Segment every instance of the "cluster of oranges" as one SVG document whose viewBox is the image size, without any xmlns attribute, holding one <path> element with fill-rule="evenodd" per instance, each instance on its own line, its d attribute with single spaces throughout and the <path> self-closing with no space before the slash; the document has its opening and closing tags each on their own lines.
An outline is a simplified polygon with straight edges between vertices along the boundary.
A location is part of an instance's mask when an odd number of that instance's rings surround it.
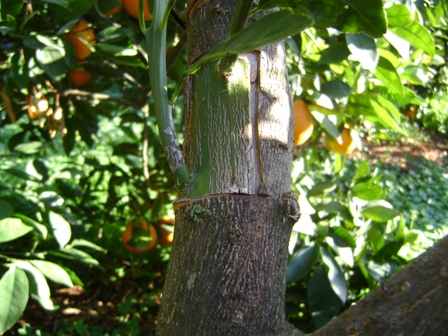
<svg viewBox="0 0 448 336">
<path fill-rule="evenodd" d="M 128 250 L 134 253 L 139 254 L 147 252 L 154 248 L 158 241 L 162 245 L 169 245 L 172 243 L 174 234 L 173 230 L 175 221 L 172 217 L 164 216 L 156 225 L 150 224 L 144 220 L 134 220 L 128 223 L 122 235 L 123 243 Z"/>
<path fill-rule="evenodd" d="M 75 69 L 68 74 L 73 83 L 78 87 L 86 85 L 92 79 L 92 73 L 85 70 L 82 67 L 84 61 L 92 52 L 92 48 L 96 43 L 94 31 L 88 23 L 84 21 L 80 21 L 73 26 L 70 31 L 65 37 L 74 47 L 76 52 L 76 56 L 78 60 L 79 68 Z M 119 0 L 122 4 L 115 7 L 104 13 L 106 15 L 112 15 L 118 13 L 124 7 L 131 17 L 138 19 L 138 0 Z M 151 20 L 152 18 L 147 1 L 144 1 L 144 20 Z"/>
<path fill-rule="evenodd" d="M 313 118 L 308 107 L 306 101 L 298 99 L 294 101 L 293 107 L 295 123 L 294 134 L 294 146 L 299 146 L 305 143 L 312 135 L 314 128 Z M 356 145 L 348 128 L 344 127 L 340 133 L 340 137 L 338 139 L 327 137 L 325 142 L 328 149 L 334 152 L 345 155 L 351 153 L 355 149 Z"/>
</svg>

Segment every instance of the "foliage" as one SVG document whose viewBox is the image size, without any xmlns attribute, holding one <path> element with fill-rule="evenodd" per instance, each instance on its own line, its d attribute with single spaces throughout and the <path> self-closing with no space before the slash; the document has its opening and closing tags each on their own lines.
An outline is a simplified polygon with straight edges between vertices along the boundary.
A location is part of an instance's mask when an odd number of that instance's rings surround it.
<svg viewBox="0 0 448 336">
<path fill-rule="evenodd" d="M 0 306 L 0 333 L 11 327 L 25 307 L 29 294 L 48 309 L 56 309 L 50 298 L 49 279 L 63 286 L 84 283 L 74 272 L 100 268 L 119 269 L 124 256 L 130 256 L 121 241 L 121 233 L 128 221 L 144 219 L 153 224 L 172 210 L 170 204 L 175 199 L 174 184 L 157 131 L 147 67 L 146 45 L 137 20 L 124 10 L 110 16 L 103 13 L 120 4 L 117 0 L 43 1 L 0 0 L 0 94 L 3 104 L 0 116 L 0 272 L 0 293 L 15 304 Z M 288 316 L 305 332 L 321 326 L 404 264 L 419 251 L 417 246 L 426 244 L 413 230 L 432 234 L 432 230 L 418 215 L 417 204 L 405 200 L 410 193 L 418 199 L 446 200 L 446 189 L 428 189 L 429 184 L 447 180 L 445 175 L 430 176 L 435 167 L 423 169 L 417 184 L 415 175 L 399 174 L 407 186 L 390 173 L 382 173 L 363 161 L 354 167 L 341 156 L 330 152 L 322 146 L 322 135 L 338 139 L 342 129 L 349 127 L 355 143 L 360 149 L 362 136 L 377 140 L 408 136 L 405 113 L 412 107 L 418 111 L 412 120 L 429 129 L 445 134 L 448 123 L 446 94 L 447 28 L 448 4 L 442 1 L 371 1 L 367 7 L 362 0 L 260 0 L 257 10 L 281 7 L 281 21 L 276 13 L 235 34 L 187 70 L 184 28 L 180 18 L 186 2 L 178 0 L 167 26 L 168 91 L 172 95 L 184 75 L 212 59 L 256 47 L 292 35 L 286 39 L 288 67 L 293 96 L 307 101 L 315 123 L 312 138 L 301 146 L 294 165 L 293 186 L 304 214 L 294 229 L 290 245 L 291 259 L 288 268 Z M 87 22 L 95 33 L 95 42 L 87 45 L 90 55 L 82 60 L 77 59 L 75 46 L 65 37 L 79 21 Z M 158 246 L 140 259 L 164 265 L 169 256 L 169 248 Z M 174 126 L 179 135 L 183 126 L 182 95 L 173 108 Z M 80 88 L 69 75 L 80 68 L 93 76 Z M 121 307 L 121 315 L 135 314 L 131 300 Z M 75 326 L 80 334 L 86 331 L 82 319 Z M 431 215 L 443 222 L 436 209 Z M 440 210 L 447 206 L 437 201 Z M 405 253 L 406 243 L 412 253 Z"/>
</svg>

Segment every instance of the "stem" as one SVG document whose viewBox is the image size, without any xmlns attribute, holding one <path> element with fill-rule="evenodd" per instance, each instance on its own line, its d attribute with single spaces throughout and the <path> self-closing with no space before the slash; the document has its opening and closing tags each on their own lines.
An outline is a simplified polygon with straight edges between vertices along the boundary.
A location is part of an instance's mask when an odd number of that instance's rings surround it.
<svg viewBox="0 0 448 336">
<path fill-rule="evenodd" d="M 154 8 L 153 19 L 150 27 L 146 32 L 146 37 L 149 59 L 149 73 L 153 96 L 156 116 L 159 131 L 159 135 L 166 154 L 170 168 L 175 178 L 176 189 L 181 190 L 188 186 L 190 179 L 190 175 L 185 163 L 180 147 L 177 140 L 172 117 L 172 105 L 168 99 L 166 69 L 166 26 L 163 22 L 164 15 L 169 4 L 169 0 L 159 0 L 154 2 Z"/>
</svg>

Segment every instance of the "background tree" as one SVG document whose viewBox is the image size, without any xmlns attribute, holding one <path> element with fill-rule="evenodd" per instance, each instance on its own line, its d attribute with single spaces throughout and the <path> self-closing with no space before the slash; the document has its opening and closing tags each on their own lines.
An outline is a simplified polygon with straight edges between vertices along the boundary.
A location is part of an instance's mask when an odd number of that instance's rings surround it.
<svg viewBox="0 0 448 336">
<path fill-rule="evenodd" d="M 234 26 L 228 40 L 210 52 L 217 43 L 227 37 L 235 2 L 212 2 L 207 6 L 178 0 L 167 23 L 167 88 L 171 97 L 185 71 L 189 72 L 186 88 L 173 107 L 173 128 L 178 132 L 192 178 L 191 186 L 178 197 L 157 129 L 154 102 L 156 85 L 149 83 L 147 46 L 136 17 L 137 2 L 119 1 L 1 1 L 2 64 L 1 95 L 2 99 L 0 215 L 2 268 L 0 291 L 10 304 L 2 304 L 1 332 L 11 327 L 24 310 L 29 294 L 48 310 L 56 310 L 46 278 L 64 286 L 89 284 L 100 265 L 116 279 L 128 265 L 149 271 L 138 276 L 149 280 L 159 297 L 171 248 L 159 238 L 171 232 L 173 214 L 172 203 L 176 198 L 176 237 L 160 320 L 161 333 L 175 334 L 171 327 L 198 332 L 198 321 L 213 313 L 223 322 L 212 326 L 231 333 L 242 330 L 292 333 L 283 316 L 286 259 L 287 319 L 306 333 L 322 326 L 432 243 L 417 234 L 407 213 L 400 215 L 387 195 L 383 176 L 366 161 L 355 166 L 344 156 L 361 146 L 361 140 L 398 139 L 409 135 L 408 118 L 446 134 L 445 59 L 446 4 L 438 1 L 425 3 L 374 2 L 366 6 L 357 1 L 259 1 L 258 10 L 280 7 L 280 12 L 263 17 L 253 11 L 246 30 Z M 128 247 L 131 251 L 150 252 L 122 261 Z M 296 215 L 294 197 L 298 197 L 302 216 L 292 228 Z M 150 1 L 144 18 L 150 22 L 155 9 Z M 226 270 L 233 275 L 227 283 L 219 275 Z M 179 313 L 175 324 L 169 323 L 169 312 Z M 214 299 L 223 303 L 225 313 L 216 310 Z M 255 49 L 288 37 L 286 43 Z M 432 232 L 437 238 L 447 232 L 440 228 Z M 292 106 L 298 127 L 292 130 Z M 296 144 L 291 172 L 292 138 Z M 188 286 L 179 294 L 176 281 Z M 225 66 L 236 61 L 230 55 L 240 53 L 234 67 Z M 141 305 L 140 313 L 155 302 Z M 127 324 L 135 332 L 140 326 Z M 194 306 L 196 319 L 190 318 Z M 430 84 L 432 91 L 422 90 Z"/>
</svg>

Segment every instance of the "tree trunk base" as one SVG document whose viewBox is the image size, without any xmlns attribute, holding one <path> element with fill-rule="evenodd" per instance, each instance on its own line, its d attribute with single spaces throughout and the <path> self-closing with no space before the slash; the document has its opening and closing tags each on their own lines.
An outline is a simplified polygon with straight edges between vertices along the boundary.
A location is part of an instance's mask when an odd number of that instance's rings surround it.
<svg viewBox="0 0 448 336">
<path fill-rule="evenodd" d="M 281 199 L 249 195 L 225 194 L 178 202 L 176 206 L 176 227 L 170 263 L 164 290 L 159 318 L 158 335 L 181 336 L 218 335 L 293 335 L 295 330 L 285 322 L 285 278 L 288 254 L 287 248 L 291 230 L 295 221 L 292 217 L 289 197 Z"/>
</svg>

